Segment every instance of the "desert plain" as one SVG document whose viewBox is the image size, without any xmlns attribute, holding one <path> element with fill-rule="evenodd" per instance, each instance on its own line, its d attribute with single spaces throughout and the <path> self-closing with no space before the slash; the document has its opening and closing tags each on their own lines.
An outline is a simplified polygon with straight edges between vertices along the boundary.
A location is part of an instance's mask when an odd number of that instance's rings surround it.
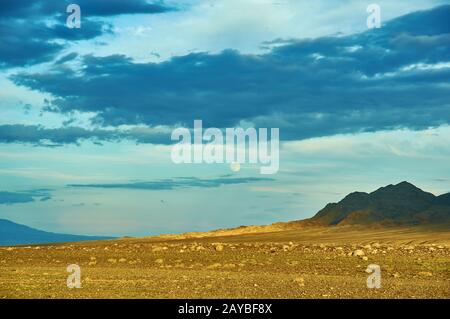
<svg viewBox="0 0 450 319">
<path fill-rule="evenodd" d="M 109 240 L 43 245 L 0 247 L 0 298 L 7 298 L 450 298 L 450 232 L 448 227 L 393 227 L 337 226 L 333 227 L 314 227 L 284 230 L 232 231 L 139 238 L 124 238 Z M 371 264 L 379 265 L 381 272 L 381 288 L 368 288 L 366 267 Z M 75 264 L 80 267 L 81 288 L 68 289 L 67 284 L 67 265 Z"/>
</svg>

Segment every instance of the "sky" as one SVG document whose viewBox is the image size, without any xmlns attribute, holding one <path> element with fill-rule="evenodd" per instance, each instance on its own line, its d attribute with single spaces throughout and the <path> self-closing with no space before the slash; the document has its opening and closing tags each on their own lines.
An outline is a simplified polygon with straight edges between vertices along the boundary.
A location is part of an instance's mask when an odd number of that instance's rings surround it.
<svg viewBox="0 0 450 319">
<path fill-rule="evenodd" d="M 369 2 L 358 0 L 299 1 L 291 0 L 202 0 L 195 1 L 97 0 L 52 1 L 48 0 L 0 0 L 0 217 L 48 231 L 84 235 L 143 236 L 261 224 L 309 218 L 328 203 L 338 201 L 352 191 L 373 191 L 380 187 L 406 180 L 437 196 L 450 190 L 450 2 L 437 0 L 379 1 L 381 28 L 367 28 Z M 259 164 L 241 163 L 240 171 L 225 163 L 174 163 L 171 156 L 174 145 L 170 134 L 179 127 L 193 128 L 194 120 L 202 120 L 204 128 L 279 128 L 279 171 L 270 175 L 261 174 Z M 66 7 L 71 3 L 79 4 L 81 28 L 68 28 Z"/>
</svg>

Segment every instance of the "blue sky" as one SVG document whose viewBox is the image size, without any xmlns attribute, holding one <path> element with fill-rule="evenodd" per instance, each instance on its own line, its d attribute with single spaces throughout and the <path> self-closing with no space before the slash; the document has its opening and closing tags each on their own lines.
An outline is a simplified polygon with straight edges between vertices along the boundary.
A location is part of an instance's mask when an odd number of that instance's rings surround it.
<svg viewBox="0 0 450 319">
<path fill-rule="evenodd" d="M 0 217 L 51 231 L 82 234 L 142 236 L 162 233 L 192 231 L 308 218 L 328 202 L 337 201 L 353 190 L 371 191 L 381 186 L 406 180 L 438 195 L 450 191 L 450 25 L 450 5 L 448 1 L 380 1 L 382 27 L 368 30 L 366 23 L 368 1 L 219 0 L 211 1 L 109 1 L 97 0 L 59 1 L 0 1 Z M 170 132 L 179 126 L 192 127 L 194 119 L 202 119 L 204 127 L 275 127 L 280 129 L 280 171 L 272 176 L 260 175 L 258 165 L 244 164 L 239 172 L 233 172 L 227 164 L 174 164 L 171 160 Z M 68 3 L 78 3 L 81 9 L 81 29 L 68 29 L 65 25 Z"/>
</svg>

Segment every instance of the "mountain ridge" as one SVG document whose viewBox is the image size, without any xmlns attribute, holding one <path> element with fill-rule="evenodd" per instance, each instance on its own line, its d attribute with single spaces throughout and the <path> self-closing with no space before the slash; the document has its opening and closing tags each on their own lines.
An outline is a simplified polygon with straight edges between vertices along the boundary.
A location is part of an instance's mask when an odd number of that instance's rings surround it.
<svg viewBox="0 0 450 319">
<path fill-rule="evenodd" d="M 311 218 L 286 222 L 278 222 L 268 225 L 253 225 L 222 229 L 218 229 L 204 232 L 187 232 L 179 234 L 163 234 L 149 237 L 163 240 L 228 236 L 256 233 L 265 233 L 301 229 L 307 227 L 359 226 L 370 227 L 433 225 L 450 225 L 450 192 L 438 196 L 422 190 L 409 182 L 404 181 L 395 185 L 391 184 L 380 188 L 370 193 L 356 191 L 347 195 L 340 201 L 336 203 L 329 203 Z M 86 240 L 112 239 L 114 237 L 100 237 L 57 234 L 55 235 L 70 236 L 58 241 L 50 241 L 47 243 Z M 7 221 L 0 219 L 0 245 L 6 245 L 2 239 L 2 221 Z M 32 244 L 37 242 L 26 241 L 18 244 Z M 55 234 L 42 231 L 37 231 L 48 234 Z M 29 226 L 19 225 L 28 228 Z"/>
<path fill-rule="evenodd" d="M 62 234 L 44 231 L 40 230 L 8 220 L 4 219 L 0 219 L 0 246 L 35 244 L 61 243 L 64 242 L 73 242 L 89 240 L 97 240 L 112 239 L 115 237 L 99 236 L 90 236 L 67 234 Z"/>
<path fill-rule="evenodd" d="M 304 221 L 319 225 L 375 224 L 373 223 L 400 225 L 409 225 L 433 223 L 448 222 L 450 219 L 450 193 L 443 194 L 438 196 L 425 191 L 406 181 L 394 185 L 392 184 L 379 188 L 371 193 L 359 192 L 355 192 L 351 193 L 338 202 L 328 204 L 310 219 Z"/>
<path fill-rule="evenodd" d="M 437 226 L 450 228 L 450 192 L 438 196 L 422 190 L 409 182 L 405 181 L 395 185 L 391 184 L 380 188 L 370 193 L 356 191 L 349 194 L 337 203 L 329 203 L 311 218 L 284 222 L 277 222 L 267 225 L 254 225 L 214 230 L 205 232 L 188 232 L 180 234 L 165 234 L 151 237 L 161 240 L 171 239 L 175 240 L 192 238 L 231 236 L 247 234 L 266 233 L 304 229 L 311 227 L 329 227 L 340 226 L 347 227 L 352 226 L 360 228 L 375 228 L 395 226 L 422 226 L 434 228 Z M 371 211 L 367 203 L 379 203 L 386 210 L 380 215 L 377 209 Z M 410 200 L 419 207 L 411 207 L 404 204 Z M 341 216 L 339 222 L 331 222 L 335 216 Z M 342 208 L 344 202 L 346 210 L 341 210 L 336 212 L 336 208 Z M 391 199 L 394 194 L 394 200 Z"/>
</svg>

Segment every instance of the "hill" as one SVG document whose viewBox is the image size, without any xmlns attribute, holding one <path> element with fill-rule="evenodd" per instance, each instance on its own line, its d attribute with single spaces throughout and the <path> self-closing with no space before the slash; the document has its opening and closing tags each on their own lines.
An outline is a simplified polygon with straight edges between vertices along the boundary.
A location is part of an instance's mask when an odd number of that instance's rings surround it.
<svg viewBox="0 0 450 319">
<path fill-rule="evenodd" d="M 341 225 L 364 224 L 401 225 L 434 224 L 450 222 L 450 193 L 439 196 L 426 192 L 407 182 L 402 182 L 398 184 L 382 187 L 375 191 L 370 193 L 360 192 L 355 192 L 348 195 L 338 203 L 331 203 L 327 205 L 308 221 L 314 224 L 323 225 Z"/>
<path fill-rule="evenodd" d="M 204 232 L 191 232 L 180 234 L 168 234 L 150 237 L 159 240 L 180 240 L 192 238 L 199 238 L 229 236 L 252 234 L 271 233 L 308 228 L 312 226 L 341 226 L 352 225 L 381 227 L 386 226 L 411 226 L 415 225 L 427 227 L 434 225 L 446 228 L 450 223 L 450 193 L 436 196 L 419 188 L 408 182 L 402 182 L 395 185 L 388 185 L 370 193 L 360 192 L 353 192 L 337 203 L 329 203 L 312 218 L 288 222 L 278 222 L 270 225 L 252 226 L 242 226 L 234 228 L 220 229 Z M 90 240 L 111 239 L 111 237 L 98 237 L 58 234 L 37 230 L 5 220 L 0 220 L 0 245 L 11 245 L 41 243 L 68 242 Z"/>
<path fill-rule="evenodd" d="M 205 232 L 191 232 L 180 234 L 171 234 L 155 236 L 162 240 L 230 236 L 249 234 L 271 233 L 302 229 L 318 226 L 344 226 L 349 225 L 371 227 L 400 226 L 424 226 L 422 229 L 432 226 L 438 226 L 443 229 L 450 225 L 450 193 L 437 196 L 422 190 L 407 181 L 401 183 L 380 188 L 372 193 L 358 192 L 353 192 L 337 203 L 329 203 L 312 218 L 287 222 L 279 222 L 268 225 L 254 226 L 242 226 L 234 228 L 221 229 Z"/>
<path fill-rule="evenodd" d="M 92 240 L 111 239 L 112 237 L 83 236 L 79 235 L 63 234 L 54 233 L 42 231 L 4 219 L 0 219 L 0 245 L 5 246 L 10 245 L 33 244 L 53 243 L 62 242 L 70 242 Z"/>
</svg>

